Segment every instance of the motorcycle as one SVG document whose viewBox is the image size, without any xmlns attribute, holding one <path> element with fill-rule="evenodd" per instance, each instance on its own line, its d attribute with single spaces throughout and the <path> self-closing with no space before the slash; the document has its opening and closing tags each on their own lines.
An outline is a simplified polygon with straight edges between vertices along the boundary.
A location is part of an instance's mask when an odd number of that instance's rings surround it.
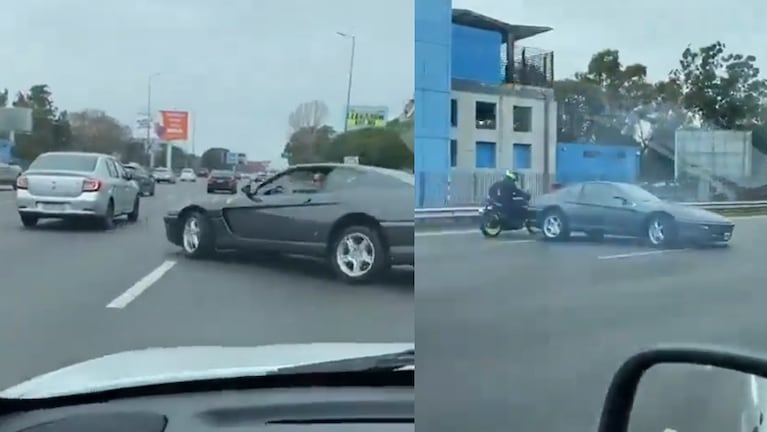
<svg viewBox="0 0 767 432">
<path fill-rule="evenodd" d="M 528 202 L 521 197 L 519 197 L 514 200 L 521 200 L 526 202 L 521 204 L 521 208 L 527 216 L 523 219 L 511 220 L 503 213 L 501 203 L 489 198 L 488 198 L 484 207 L 480 209 L 480 230 L 485 237 L 496 237 L 504 231 L 512 231 L 524 229 L 530 234 L 536 234 L 534 219 L 533 220 L 529 211 Z"/>
</svg>

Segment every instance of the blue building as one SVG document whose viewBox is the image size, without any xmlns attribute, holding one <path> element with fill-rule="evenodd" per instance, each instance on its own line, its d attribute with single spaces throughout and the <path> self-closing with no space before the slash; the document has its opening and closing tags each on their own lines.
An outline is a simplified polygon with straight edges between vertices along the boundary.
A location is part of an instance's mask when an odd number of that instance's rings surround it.
<svg viewBox="0 0 767 432">
<path fill-rule="evenodd" d="M 632 146 L 609 145 L 586 143 L 559 143 L 557 147 L 557 161 L 556 182 L 563 184 L 594 180 L 618 181 L 631 183 L 637 181 L 639 174 L 641 155 L 639 148 Z"/>
<path fill-rule="evenodd" d="M 0 139 L 0 162 L 5 163 L 11 163 L 14 159 L 12 152 L 13 143 L 6 139 Z"/>
<path fill-rule="evenodd" d="M 462 188 L 475 189 L 476 185 L 460 181 L 456 170 L 483 170 L 493 173 L 506 169 L 548 174 L 553 173 L 556 162 L 556 106 L 553 95 L 553 53 L 522 47 L 517 42 L 552 29 L 545 27 L 513 25 L 467 10 L 452 9 L 451 0 L 416 0 L 415 17 L 415 55 L 416 59 L 415 82 L 415 111 L 416 207 L 446 206 L 451 194 Z"/>
</svg>

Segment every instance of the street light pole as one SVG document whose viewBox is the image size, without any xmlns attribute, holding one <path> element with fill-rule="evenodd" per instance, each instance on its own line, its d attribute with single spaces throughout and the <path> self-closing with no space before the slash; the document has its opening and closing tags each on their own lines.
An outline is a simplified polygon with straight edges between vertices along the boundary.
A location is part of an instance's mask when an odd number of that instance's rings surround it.
<svg viewBox="0 0 767 432">
<path fill-rule="evenodd" d="M 149 164 L 149 168 L 152 169 L 154 168 L 155 157 L 154 150 L 151 143 L 151 133 L 153 124 L 153 118 L 151 109 L 152 91 L 152 79 L 161 74 L 159 73 L 150 74 L 147 80 L 147 121 L 146 144 L 150 159 Z"/>
<path fill-rule="evenodd" d="M 338 35 L 344 38 L 351 40 L 351 49 L 349 69 L 348 76 L 348 82 L 346 99 L 346 103 L 344 123 L 344 132 L 348 132 L 348 125 L 350 110 L 351 94 L 352 90 L 353 76 L 355 55 L 356 43 L 356 36 L 341 32 L 337 32 Z"/>
</svg>

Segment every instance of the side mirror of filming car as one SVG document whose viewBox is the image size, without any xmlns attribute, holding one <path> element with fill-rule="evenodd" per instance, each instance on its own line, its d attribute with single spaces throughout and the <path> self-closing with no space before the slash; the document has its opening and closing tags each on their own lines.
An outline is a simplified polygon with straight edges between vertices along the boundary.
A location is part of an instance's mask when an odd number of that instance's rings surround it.
<svg viewBox="0 0 767 432">
<path fill-rule="evenodd" d="M 713 347 L 681 345 L 655 348 L 636 354 L 623 363 L 613 377 L 604 400 L 598 428 L 598 432 L 680 432 L 733 431 L 756 432 L 767 430 L 764 424 L 767 407 L 767 358 L 751 354 L 723 350 Z"/>
</svg>

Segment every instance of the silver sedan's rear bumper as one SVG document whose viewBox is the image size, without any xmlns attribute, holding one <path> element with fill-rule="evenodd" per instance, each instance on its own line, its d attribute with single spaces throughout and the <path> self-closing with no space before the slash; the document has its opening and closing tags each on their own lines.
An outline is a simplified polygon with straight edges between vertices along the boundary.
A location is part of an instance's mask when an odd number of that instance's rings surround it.
<svg viewBox="0 0 767 432">
<path fill-rule="evenodd" d="M 16 195 L 17 209 L 20 214 L 28 214 L 40 217 L 60 218 L 69 217 L 96 216 L 103 216 L 106 212 L 109 200 L 109 195 L 99 192 L 85 192 L 77 197 L 59 197 L 37 196 L 31 194 L 26 190 L 17 190 Z"/>
</svg>

